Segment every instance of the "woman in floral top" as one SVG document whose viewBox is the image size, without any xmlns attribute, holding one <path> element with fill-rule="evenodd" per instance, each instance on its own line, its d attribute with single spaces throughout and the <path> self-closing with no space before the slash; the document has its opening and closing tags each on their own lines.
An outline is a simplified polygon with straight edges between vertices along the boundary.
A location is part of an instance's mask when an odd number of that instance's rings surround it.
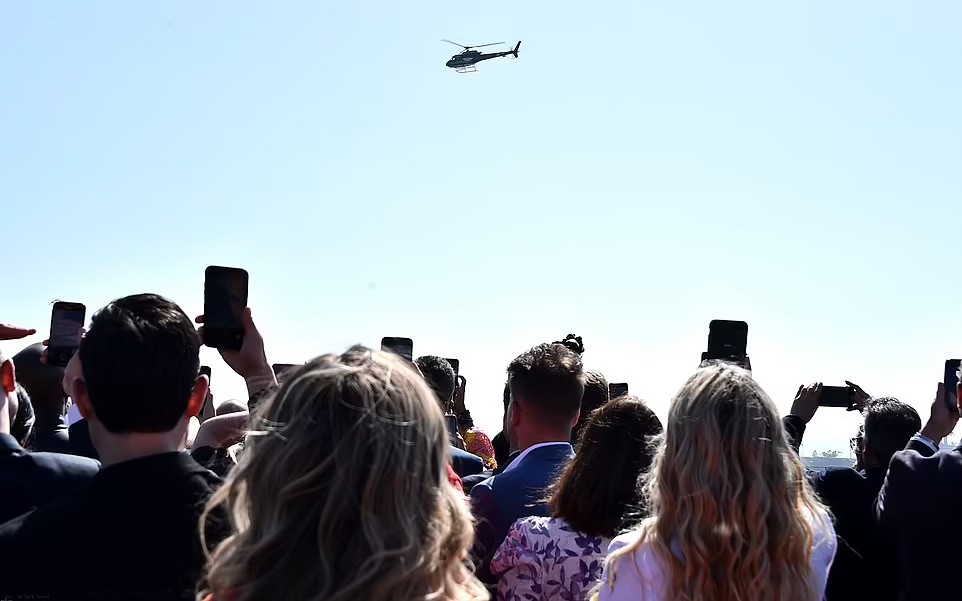
<svg viewBox="0 0 962 601">
<path fill-rule="evenodd" d="M 650 439 L 661 434 L 662 426 L 658 418 L 644 403 L 633 397 L 624 397 L 607 404 L 592 413 L 582 433 L 581 445 L 577 454 L 550 491 L 551 517 L 530 517 L 516 521 L 491 562 L 491 572 L 499 577 L 498 599 L 504 601 L 585 601 L 602 576 L 603 565 L 609 542 L 622 531 L 626 519 L 638 519 L 646 513 L 639 503 L 637 480 L 649 468 L 652 458 Z"/>
<path fill-rule="evenodd" d="M 466 408 L 464 403 L 467 380 L 460 374 L 457 378 L 457 386 L 454 393 L 454 405 L 458 423 L 458 430 L 465 444 L 464 450 L 483 459 L 486 470 L 495 470 L 498 466 L 493 445 L 489 437 L 475 426 L 470 413 Z"/>
</svg>

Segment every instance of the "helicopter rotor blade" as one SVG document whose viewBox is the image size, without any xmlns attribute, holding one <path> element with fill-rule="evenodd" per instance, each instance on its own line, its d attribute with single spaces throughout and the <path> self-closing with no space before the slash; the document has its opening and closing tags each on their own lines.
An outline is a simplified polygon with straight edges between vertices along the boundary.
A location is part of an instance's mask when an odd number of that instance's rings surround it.
<svg viewBox="0 0 962 601">
<path fill-rule="evenodd" d="M 504 42 L 500 42 L 496 43 L 492 43 L 480 45 L 472 47 L 473 48 L 480 48 L 504 44 Z"/>
<path fill-rule="evenodd" d="M 450 44 L 458 46 L 465 49 L 469 49 L 469 47 L 452 41 L 451 40 L 443 39 L 442 42 L 446 42 Z"/>
</svg>

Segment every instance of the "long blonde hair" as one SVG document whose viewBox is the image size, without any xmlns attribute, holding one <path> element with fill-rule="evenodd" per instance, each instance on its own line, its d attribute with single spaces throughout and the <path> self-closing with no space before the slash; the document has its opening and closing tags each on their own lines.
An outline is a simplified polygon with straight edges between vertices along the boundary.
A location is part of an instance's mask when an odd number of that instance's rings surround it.
<svg viewBox="0 0 962 601">
<path fill-rule="evenodd" d="M 465 563 L 474 532 L 465 499 L 447 482 L 448 444 L 442 413 L 422 378 L 398 357 L 357 346 L 340 356 L 326 354 L 291 372 L 277 393 L 257 411 L 242 459 L 208 505 L 204 520 L 213 519 L 212 513 L 226 512 L 233 532 L 210 556 L 204 594 L 211 592 L 217 601 L 259 601 L 269 599 L 342 601 L 372 599 L 391 601 L 488 599 L 487 593 Z"/>
<path fill-rule="evenodd" d="M 667 598 L 672 601 L 816 601 L 820 593 L 814 589 L 811 562 L 815 534 L 813 523 L 828 515 L 807 484 L 804 468 L 785 436 L 775 405 L 746 370 L 721 363 L 697 370 L 672 402 L 665 437 L 645 486 L 652 517 L 643 527 L 636 543 L 611 556 L 608 583 L 601 586 L 612 586 L 617 577 L 619 558 L 646 543 L 665 569 Z M 621 569 L 634 569 L 630 561 Z"/>
</svg>

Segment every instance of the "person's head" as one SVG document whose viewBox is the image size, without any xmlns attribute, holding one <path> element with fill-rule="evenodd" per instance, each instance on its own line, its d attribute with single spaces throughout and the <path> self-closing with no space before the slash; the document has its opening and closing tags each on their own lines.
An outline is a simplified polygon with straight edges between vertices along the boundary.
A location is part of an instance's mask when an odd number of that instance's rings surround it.
<svg viewBox="0 0 962 601">
<path fill-rule="evenodd" d="M 207 581 L 215 597 L 241 600 L 273 598 L 281 589 L 288 600 L 324 599 L 334 601 L 361 599 L 408 600 L 483 598 L 484 589 L 464 565 L 474 534 L 465 499 L 447 482 L 448 436 L 440 407 L 422 378 L 403 360 L 391 354 L 355 346 L 342 355 L 324 355 L 294 369 L 284 384 L 256 411 L 244 455 L 224 486 L 212 498 L 206 513 L 225 508 L 235 533 L 217 548 L 210 559 Z"/>
<path fill-rule="evenodd" d="M 864 409 L 864 427 L 862 457 L 864 467 L 887 469 L 893 455 L 904 448 L 912 436 L 922 428 L 921 418 L 914 408 L 894 398 L 884 397 L 871 400 Z"/>
<path fill-rule="evenodd" d="M 578 423 L 572 431 L 572 443 L 576 443 L 583 429 L 589 415 L 609 401 L 609 384 L 604 375 L 597 371 L 586 371 L 583 378 L 584 382 L 584 392 L 582 397 Z"/>
<path fill-rule="evenodd" d="M 14 437 L 21 446 L 28 449 L 32 447 L 35 419 L 35 413 L 31 398 L 27 392 L 19 383 L 16 388 L 16 404 L 11 406 L 12 409 L 10 418 L 11 422 L 10 434 Z"/>
<path fill-rule="evenodd" d="M 66 396 L 63 389 L 64 368 L 49 365 L 41 361 L 44 346 L 39 343 L 27 347 L 16 354 L 13 358 L 16 369 L 17 381 L 25 388 L 31 399 L 38 419 L 43 422 L 55 421 L 65 412 Z"/>
<path fill-rule="evenodd" d="M 530 349 L 513 360 L 508 367 L 508 383 L 511 395 L 507 420 L 509 429 L 520 450 L 541 442 L 570 440 L 571 430 L 577 422 L 584 388 L 581 356 L 563 343 L 546 343 Z"/>
<path fill-rule="evenodd" d="M 639 541 L 625 550 L 627 554 L 646 542 L 667 568 L 670 599 L 752 599 L 775 598 L 785 601 L 813 601 L 817 596 L 811 581 L 811 556 L 815 538 L 814 524 L 828 515 L 809 487 L 803 466 L 789 443 L 774 404 L 746 370 L 724 363 L 698 369 L 671 402 L 665 436 L 645 486 L 652 518 L 644 524 Z M 616 565 L 609 580 L 618 578 Z M 616 553 L 613 562 L 624 553 Z"/>
<path fill-rule="evenodd" d="M 415 364 L 434 394 L 443 411 L 449 410 L 456 386 L 456 375 L 454 369 L 446 359 L 435 356 L 423 356 L 416 359 Z"/>
<path fill-rule="evenodd" d="M 553 487 L 550 502 L 553 516 L 562 518 L 577 531 L 590 536 L 611 538 L 618 534 L 627 514 L 645 515 L 639 499 L 637 479 L 650 468 L 655 448 L 651 440 L 662 433 L 662 424 L 652 410 L 635 397 L 626 396 L 603 405 L 589 415 L 583 428 L 578 452 Z"/>
<path fill-rule="evenodd" d="M 221 403 L 216 407 L 215 414 L 216 416 L 220 416 L 235 413 L 242 413 L 248 411 L 247 405 L 242 401 L 231 399 L 232 400 L 227 400 Z"/>
<path fill-rule="evenodd" d="M 189 317 L 174 303 L 158 295 L 140 294 L 115 300 L 95 314 L 77 352 L 66 368 L 65 387 L 90 425 L 91 438 L 103 458 L 103 446 L 150 435 L 183 441 L 187 432 L 188 419 L 200 412 L 208 390 L 207 377 L 199 375 L 199 358 L 200 338 Z"/>
</svg>

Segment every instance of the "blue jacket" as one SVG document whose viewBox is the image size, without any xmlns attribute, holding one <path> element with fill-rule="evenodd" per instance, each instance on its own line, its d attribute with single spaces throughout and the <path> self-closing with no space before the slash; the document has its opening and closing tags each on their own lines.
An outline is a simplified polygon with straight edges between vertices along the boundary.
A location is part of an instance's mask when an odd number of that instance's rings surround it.
<svg viewBox="0 0 962 601">
<path fill-rule="evenodd" d="M 474 486 L 471 491 L 472 510 L 476 520 L 476 541 L 472 552 L 478 571 L 478 577 L 489 584 L 495 582 L 489 571 L 490 560 L 506 537 L 513 523 L 519 519 L 531 516 L 548 516 L 547 489 L 557 478 L 574 455 L 573 449 L 569 443 L 560 443 L 535 449 L 514 461 L 509 469 Z"/>
</svg>

